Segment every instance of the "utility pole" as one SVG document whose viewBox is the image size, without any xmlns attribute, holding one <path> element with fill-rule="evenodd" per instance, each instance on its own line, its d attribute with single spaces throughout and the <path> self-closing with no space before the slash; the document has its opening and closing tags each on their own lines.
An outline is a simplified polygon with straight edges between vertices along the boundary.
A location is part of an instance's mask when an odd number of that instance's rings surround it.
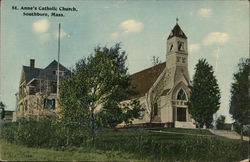
<svg viewBox="0 0 250 162">
<path fill-rule="evenodd" d="M 58 61 L 57 70 L 57 97 L 56 95 L 57 102 L 56 100 L 57 104 L 57 108 L 59 106 L 59 102 L 58 104 L 59 100 L 59 87 L 60 83 L 59 85 L 60 81 L 59 69 L 60 71 L 59 67 L 60 61 L 60 35 L 61 25 L 59 22 L 58 40 L 58 59 L 57 63 Z"/>
</svg>

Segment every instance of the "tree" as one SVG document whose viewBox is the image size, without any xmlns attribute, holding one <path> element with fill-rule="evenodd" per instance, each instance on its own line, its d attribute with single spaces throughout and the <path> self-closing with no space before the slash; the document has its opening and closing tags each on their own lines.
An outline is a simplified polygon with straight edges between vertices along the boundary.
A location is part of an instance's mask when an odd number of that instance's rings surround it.
<svg viewBox="0 0 250 162">
<path fill-rule="evenodd" d="M 94 52 L 94 54 L 77 62 L 74 70 L 73 71 L 73 76 L 61 82 L 60 94 L 63 118 L 70 121 L 83 123 L 85 125 L 94 133 L 97 125 L 107 127 L 115 127 L 119 123 L 124 122 L 128 122 L 134 118 L 138 118 L 142 109 L 138 101 L 122 102 L 127 99 L 130 93 L 129 87 L 130 81 L 129 76 L 127 73 L 127 69 L 125 66 L 126 56 L 124 51 L 121 51 L 120 44 L 116 44 L 115 46 L 110 48 L 104 47 L 97 47 Z"/>
<path fill-rule="evenodd" d="M 1 118 L 2 120 L 5 116 L 5 106 L 1 100 L 0 103 L 0 110 Z"/>
<path fill-rule="evenodd" d="M 239 64 L 238 65 L 238 72 L 237 72 L 233 74 L 233 82 L 231 86 L 231 97 L 229 113 L 230 113 L 235 121 L 239 124 L 241 131 L 241 135 L 242 137 L 243 130 L 243 126 L 249 124 L 250 114 L 250 84 L 249 86 L 250 78 L 250 59 L 241 59 Z"/>
<path fill-rule="evenodd" d="M 223 115 L 221 115 L 217 118 L 216 123 L 216 128 L 219 129 L 224 129 L 225 120 L 225 116 Z"/>
<path fill-rule="evenodd" d="M 190 100 L 188 104 L 189 108 L 189 111 L 191 115 L 197 123 L 198 123 L 199 127 L 203 127 L 205 125 L 208 127 L 210 127 L 213 120 L 213 114 L 216 113 L 219 108 L 220 104 L 220 91 L 217 82 L 216 78 L 215 78 L 213 69 L 211 65 L 210 66 L 206 60 L 207 59 L 200 59 L 196 65 L 195 70 L 196 70 L 193 79 L 193 84 L 191 87 L 191 91 Z"/>
</svg>

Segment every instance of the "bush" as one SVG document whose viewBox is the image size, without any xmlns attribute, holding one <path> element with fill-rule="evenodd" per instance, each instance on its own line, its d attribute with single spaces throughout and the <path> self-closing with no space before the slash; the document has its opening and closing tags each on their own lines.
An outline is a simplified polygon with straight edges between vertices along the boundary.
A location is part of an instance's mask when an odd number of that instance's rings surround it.
<svg viewBox="0 0 250 162">
<path fill-rule="evenodd" d="M 73 123 L 67 124 L 62 121 L 57 120 L 53 119 L 47 118 L 36 120 L 31 118 L 27 119 L 22 119 L 14 123 L 6 123 L 1 126 L 1 138 L 5 139 L 12 143 L 20 144 L 32 147 L 56 147 L 54 148 L 62 147 L 70 145 L 75 146 L 79 146 L 85 142 L 86 142 L 88 137 L 88 133 L 83 126 L 79 125 L 81 124 Z"/>
<path fill-rule="evenodd" d="M 247 158 L 248 152 L 248 143 L 237 140 L 233 140 L 215 136 L 205 132 L 201 133 L 198 129 L 196 135 L 194 130 L 191 131 L 193 135 L 186 135 L 184 133 L 191 134 L 185 129 L 165 129 L 161 132 L 155 132 L 148 130 L 139 130 L 141 129 L 133 130 L 130 129 L 126 130 L 117 130 L 115 131 L 110 129 L 97 132 L 93 135 L 89 133 L 85 127 L 77 123 L 65 123 L 61 121 L 49 119 L 42 119 L 38 121 L 31 119 L 27 120 L 21 120 L 15 123 L 7 123 L 1 126 L 1 137 L 12 143 L 35 147 L 46 147 L 55 148 L 61 150 L 65 150 L 70 149 L 73 153 L 78 146 L 95 150 L 104 150 L 109 152 L 117 151 L 125 153 L 125 152 L 134 154 L 136 158 L 141 160 L 164 161 L 237 161 Z M 169 130 L 173 130 L 170 134 L 165 132 Z M 173 131 L 178 131 L 175 135 Z"/>
<path fill-rule="evenodd" d="M 103 150 L 115 150 L 127 152 L 136 154 L 136 157 L 141 160 L 166 161 L 164 160 L 171 161 L 234 161 L 243 159 L 247 157 L 248 151 L 248 146 L 247 142 L 242 142 L 238 140 L 232 140 L 214 136 L 201 136 L 177 134 L 170 134 L 140 130 L 133 131 L 131 130 L 112 132 L 102 132 L 98 133 L 95 143 L 95 148 Z"/>
<path fill-rule="evenodd" d="M 5 139 L 10 142 L 14 143 L 16 139 L 16 133 L 17 135 L 16 131 L 18 127 L 17 123 L 3 123 L 1 126 L 1 132 L 0 130 L 1 134 L 0 133 L 1 137 L 1 138 Z"/>
<path fill-rule="evenodd" d="M 216 128 L 221 130 L 226 128 L 224 128 L 225 126 L 225 119 L 226 119 L 224 115 L 221 115 L 217 118 L 216 123 Z"/>
<path fill-rule="evenodd" d="M 234 126 L 234 130 L 239 134 L 241 134 L 241 129 L 242 127 L 242 132 L 244 136 L 250 136 L 250 125 L 244 125 L 241 127 L 242 126 L 238 123 L 236 122 L 232 125 Z"/>
</svg>

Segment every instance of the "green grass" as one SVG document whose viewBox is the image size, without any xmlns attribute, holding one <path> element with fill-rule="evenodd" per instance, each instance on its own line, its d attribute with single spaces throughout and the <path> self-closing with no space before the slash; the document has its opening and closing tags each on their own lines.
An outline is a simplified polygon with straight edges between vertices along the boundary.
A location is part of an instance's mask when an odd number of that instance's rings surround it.
<svg viewBox="0 0 250 162">
<path fill-rule="evenodd" d="M 94 161 L 118 161 L 133 160 L 134 158 L 132 154 L 116 151 L 106 151 L 81 147 L 69 147 L 64 149 L 64 151 L 50 149 L 40 148 L 32 148 L 19 145 L 11 144 L 5 141 L 1 140 L 1 153 L 0 160 L 17 161 L 55 161 L 74 160 L 81 161 L 79 160 Z"/>
<path fill-rule="evenodd" d="M 96 144 L 96 148 L 106 150 L 118 150 L 131 153 L 136 153 L 136 157 L 141 160 L 155 160 L 186 161 L 184 160 L 191 161 L 193 160 L 198 161 L 235 161 L 239 160 L 246 159 L 248 155 L 248 143 L 237 140 L 226 139 L 226 138 L 213 135 L 207 130 L 172 128 L 171 129 L 151 130 L 128 130 L 124 129 L 116 132 L 111 131 L 107 132 L 101 132 L 97 135 Z"/>
<path fill-rule="evenodd" d="M 219 137 L 211 134 L 208 130 L 168 128 L 169 129 L 147 130 L 134 129 L 106 130 L 96 134 L 94 142 L 82 147 L 73 147 L 73 146 L 61 148 L 57 150 L 41 148 L 29 148 L 24 146 L 7 143 L 6 141 L 1 142 L 1 158 L 5 160 L 23 160 L 21 161 L 34 160 L 58 161 L 65 160 L 88 160 L 117 161 L 140 160 L 145 161 L 228 161 L 239 161 L 247 158 L 248 154 L 248 142 L 245 142 L 238 140 L 227 139 L 223 137 Z"/>
</svg>

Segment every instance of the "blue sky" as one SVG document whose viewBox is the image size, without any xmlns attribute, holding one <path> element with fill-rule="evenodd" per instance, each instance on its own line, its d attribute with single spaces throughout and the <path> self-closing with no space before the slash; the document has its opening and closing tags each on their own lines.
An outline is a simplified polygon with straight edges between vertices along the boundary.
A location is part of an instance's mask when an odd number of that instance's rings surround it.
<svg viewBox="0 0 250 162">
<path fill-rule="evenodd" d="M 127 65 L 131 74 L 149 67 L 152 65 L 151 60 L 153 56 L 157 56 L 163 61 L 165 61 L 166 51 L 166 39 L 176 22 L 176 17 L 179 18 L 179 25 L 188 37 L 189 59 L 189 71 L 191 79 L 193 77 L 195 65 L 200 58 L 206 58 L 209 63 L 214 67 L 216 76 L 221 90 L 221 107 L 217 114 L 222 114 L 227 116 L 227 121 L 231 121 L 228 113 L 230 96 L 230 85 L 232 81 L 232 76 L 241 57 L 249 57 L 249 5 L 248 1 L 139 1 L 88 1 L 81 0 L 75 1 L 38 1 L 27 0 L 19 1 L 7 0 L 9 1 L 2 1 L 1 10 L 1 90 L 1 99 L 7 106 L 7 108 L 13 110 L 15 107 L 15 94 L 18 90 L 22 65 L 29 65 L 29 59 L 36 59 L 36 67 L 45 68 L 52 60 L 57 59 L 57 37 L 58 23 L 62 24 L 61 53 L 61 63 L 67 67 L 71 67 L 79 59 L 92 53 L 94 48 L 98 45 L 102 45 L 113 46 L 115 43 L 122 42 L 122 49 L 126 51 L 128 58 Z M 61 12 L 66 16 L 62 17 L 46 17 L 24 16 L 21 10 L 16 11 L 11 9 L 12 5 L 18 7 L 25 6 L 74 7 L 79 10 L 76 12 Z"/>
</svg>

